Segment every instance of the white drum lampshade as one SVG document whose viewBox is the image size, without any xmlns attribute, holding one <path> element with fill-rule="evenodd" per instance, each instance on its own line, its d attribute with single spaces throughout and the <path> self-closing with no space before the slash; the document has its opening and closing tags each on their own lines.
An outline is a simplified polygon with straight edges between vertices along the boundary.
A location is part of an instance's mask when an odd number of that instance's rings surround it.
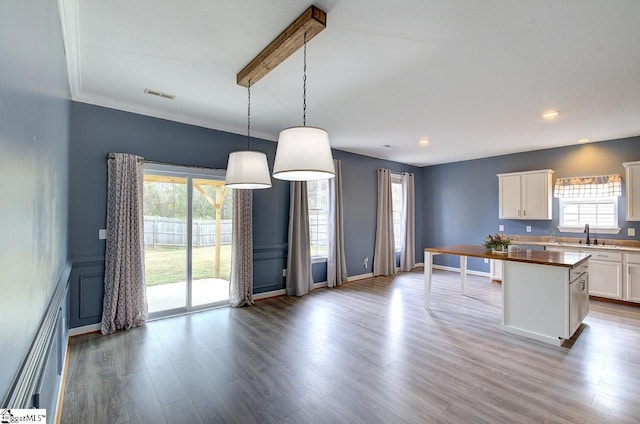
<svg viewBox="0 0 640 424">
<path fill-rule="evenodd" d="M 268 167 L 266 153 L 258 151 L 244 150 L 246 151 L 238 151 L 230 153 L 228 163 L 225 181 L 225 186 L 234 189 L 266 189 L 272 186 Z"/>
<path fill-rule="evenodd" d="M 327 179 L 335 177 L 335 172 L 328 134 L 324 129 L 304 126 L 302 127 L 293 127 L 282 130 L 279 136 L 273 172 L 273 177 L 283 180 L 296 181 L 309 181 Z"/>
</svg>

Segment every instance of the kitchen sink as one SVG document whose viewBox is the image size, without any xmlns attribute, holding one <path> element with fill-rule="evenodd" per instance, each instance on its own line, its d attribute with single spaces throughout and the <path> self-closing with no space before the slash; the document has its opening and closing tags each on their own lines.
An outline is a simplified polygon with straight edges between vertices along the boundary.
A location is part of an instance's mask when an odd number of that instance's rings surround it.
<svg viewBox="0 0 640 424">
<path fill-rule="evenodd" d="M 596 245 L 594 244 L 574 243 L 557 242 L 553 243 L 549 243 L 549 245 L 561 246 L 566 247 L 586 248 L 593 249 L 617 249 L 621 247 L 618 245 L 600 244 Z"/>
</svg>

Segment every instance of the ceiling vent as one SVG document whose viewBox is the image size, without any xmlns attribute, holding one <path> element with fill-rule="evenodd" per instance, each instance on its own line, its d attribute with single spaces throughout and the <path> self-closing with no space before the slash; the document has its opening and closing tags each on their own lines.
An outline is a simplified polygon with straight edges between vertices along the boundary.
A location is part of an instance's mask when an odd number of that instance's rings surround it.
<svg viewBox="0 0 640 424">
<path fill-rule="evenodd" d="M 177 96 L 169 94 L 154 90 L 152 90 L 147 88 L 143 91 L 147 94 L 148 94 L 164 98 L 172 100 Z"/>
</svg>

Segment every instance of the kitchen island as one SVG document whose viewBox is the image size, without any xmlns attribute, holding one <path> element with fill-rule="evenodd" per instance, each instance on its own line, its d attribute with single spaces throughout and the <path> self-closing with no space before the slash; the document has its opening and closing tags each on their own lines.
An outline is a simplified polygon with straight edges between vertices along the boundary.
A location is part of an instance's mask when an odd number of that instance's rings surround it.
<svg viewBox="0 0 640 424">
<path fill-rule="evenodd" d="M 502 328 L 507 331 L 556 345 L 560 345 L 574 334 L 588 312 L 588 264 L 589 254 L 521 249 L 517 251 L 505 253 L 494 253 L 478 245 L 455 245 L 451 246 L 428 248 L 424 249 L 425 277 L 425 309 L 430 307 L 433 256 L 439 254 L 455 255 L 460 257 L 461 293 L 465 294 L 467 262 L 467 257 L 474 257 L 501 260 L 503 269 L 502 292 Z"/>
</svg>

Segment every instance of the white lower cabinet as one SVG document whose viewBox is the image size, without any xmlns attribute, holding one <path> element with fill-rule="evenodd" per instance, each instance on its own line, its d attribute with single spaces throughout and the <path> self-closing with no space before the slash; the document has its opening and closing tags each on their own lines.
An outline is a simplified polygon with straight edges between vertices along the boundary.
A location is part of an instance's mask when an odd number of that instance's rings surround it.
<svg viewBox="0 0 640 424">
<path fill-rule="evenodd" d="M 589 259 L 590 285 L 589 294 L 591 295 L 616 299 L 622 299 L 623 294 L 622 287 L 622 262 L 618 262 L 606 261 L 594 259 Z"/>
<path fill-rule="evenodd" d="M 627 254 L 626 275 L 626 300 L 636 302 L 640 302 L 640 254 Z"/>
<path fill-rule="evenodd" d="M 590 253 L 589 266 L 589 295 L 601 297 L 640 303 L 640 254 L 631 253 L 595 248 L 579 248 L 547 246 L 547 250 L 556 251 Z"/>
<path fill-rule="evenodd" d="M 590 268 L 589 272 L 582 275 L 570 283 L 570 299 L 569 309 L 570 333 L 573 334 L 587 315 L 589 311 L 589 288 Z"/>
<path fill-rule="evenodd" d="M 502 281 L 503 261 L 499 260 L 490 260 L 490 276 L 492 281 Z"/>
</svg>

